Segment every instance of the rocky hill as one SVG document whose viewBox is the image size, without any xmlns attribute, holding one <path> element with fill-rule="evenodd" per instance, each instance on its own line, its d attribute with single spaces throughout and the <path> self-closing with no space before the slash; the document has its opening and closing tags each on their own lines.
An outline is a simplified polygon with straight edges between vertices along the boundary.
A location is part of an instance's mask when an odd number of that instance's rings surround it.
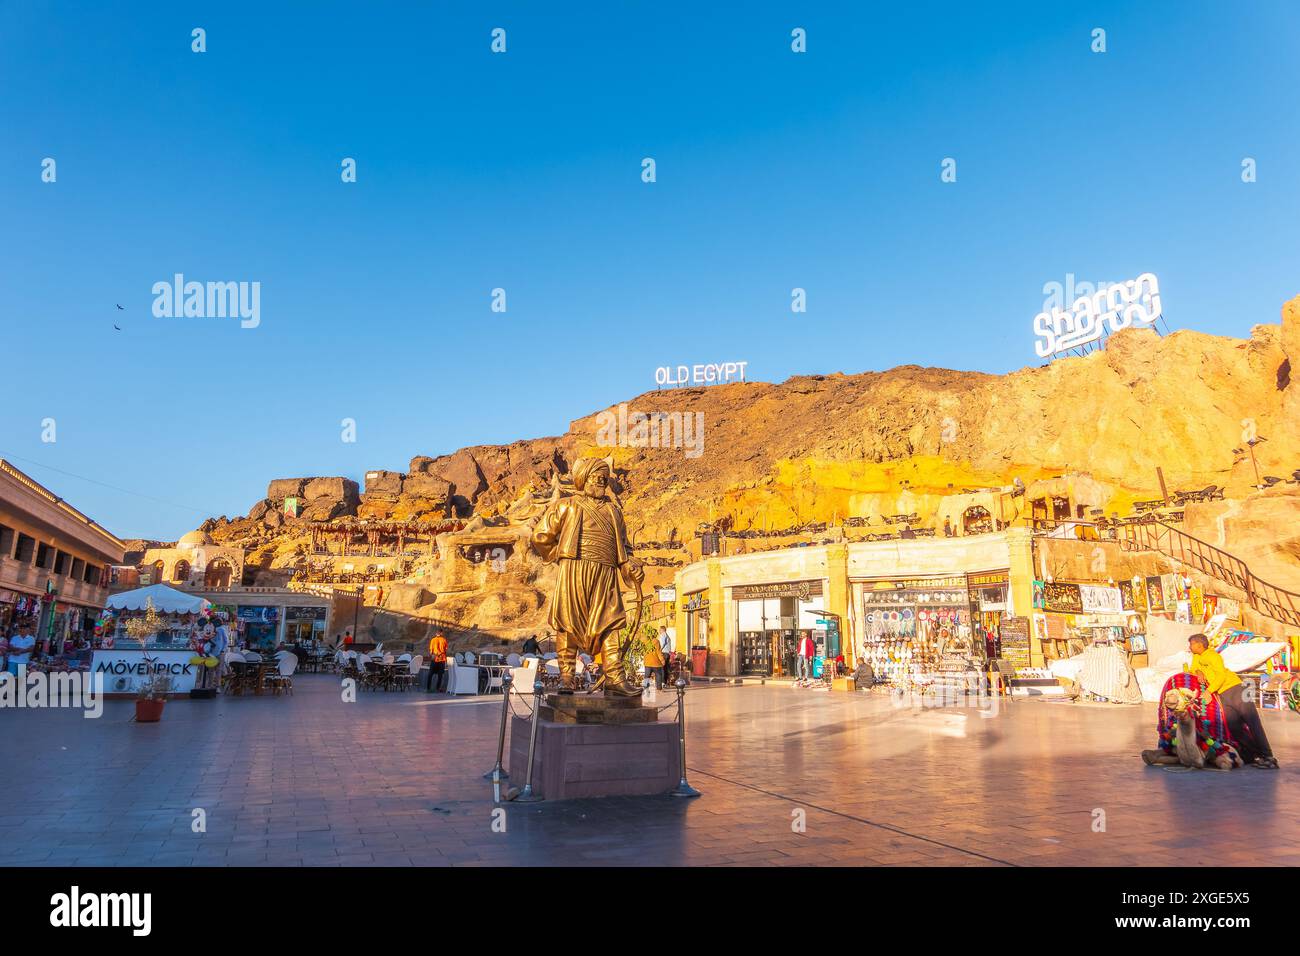
<svg viewBox="0 0 1300 956">
<path fill-rule="evenodd" d="M 1281 583 L 1300 586 L 1300 485 L 1281 483 L 1257 492 L 1255 473 L 1289 479 L 1300 466 L 1300 386 L 1290 372 L 1300 364 L 1300 301 L 1299 297 L 1284 305 L 1281 324 L 1258 324 L 1246 340 L 1183 331 L 1162 337 L 1150 329 L 1129 329 L 1112 335 L 1103 350 L 1000 376 L 909 365 L 878 373 L 799 376 L 778 384 L 753 382 L 648 392 L 573 421 L 564 435 L 467 448 L 442 457 L 415 456 L 406 472 L 370 472 L 361 487 L 345 478 L 276 480 L 245 518 L 211 520 L 203 527 L 220 540 L 239 541 L 255 551 L 251 564 L 272 573 L 300 551 L 306 522 L 345 516 L 427 520 L 507 516 L 541 493 L 580 456 L 611 455 L 633 542 L 690 541 L 701 523 L 722 523 L 733 530 L 787 528 L 902 513 L 921 514 L 921 524 L 938 521 L 945 497 L 1075 473 L 1096 481 L 1104 511 L 1128 512 L 1133 501 L 1160 497 L 1159 467 L 1170 490 L 1216 485 L 1227 488 L 1227 500 L 1188 508 L 1189 530 L 1243 552 Z M 300 518 L 284 517 L 282 504 L 288 496 L 301 499 Z M 436 602 L 439 580 L 431 570 L 425 588 Z M 667 417 L 645 424 L 636 413 Z M 651 580 L 672 577 L 665 566 Z"/>
</svg>

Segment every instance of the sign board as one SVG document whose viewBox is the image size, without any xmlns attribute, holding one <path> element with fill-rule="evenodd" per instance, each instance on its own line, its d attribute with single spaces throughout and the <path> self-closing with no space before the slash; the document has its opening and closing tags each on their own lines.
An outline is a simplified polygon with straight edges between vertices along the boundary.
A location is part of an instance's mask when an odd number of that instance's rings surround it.
<svg viewBox="0 0 1300 956">
<path fill-rule="evenodd" d="M 658 367 L 655 372 L 655 381 L 657 385 L 700 385 L 726 383 L 732 381 L 745 381 L 745 371 L 748 361 L 734 362 L 708 363 L 689 366 L 683 365 Z"/>
<path fill-rule="evenodd" d="M 999 635 L 1002 658 L 1009 661 L 1017 668 L 1028 668 L 1031 662 L 1030 645 L 1030 623 L 1027 618 L 1008 616 L 1001 619 L 999 626 Z"/>
<path fill-rule="evenodd" d="M 134 694 L 153 674 L 165 674 L 171 678 L 171 693 L 187 693 L 194 688 L 197 668 L 189 662 L 195 656 L 192 649 L 165 651 L 142 651 L 129 649 L 98 649 L 93 652 L 90 669 L 91 675 L 103 674 L 103 692 L 109 694 Z"/>
<path fill-rule="evenodd" d="M 732 597 L 736 600 L 743 600 L 765 598 L 796 597 L 805 600 L 822 594 L 822 580 L 811 580 L 759 585 L 737 585 L 732 588 Z"/>
<path fill-rule="evenodd" d="M 659 602 L 670 603 L 676 601 L 676 591 L 675 587 L 661 587 L 656 589 L 656 598 Z"/>
<path fill-rule="evenodd" d="M 1135 325 L 1150 326 L 1162 316 L 1162 309 L 1157 278 L 1153 273 L 1145 273 L 1133 280 L 1107 285 L 1094 294 L 1078 296 L 1066 311 L 1058 306 L 1034 316 L 1033 329 L 1036 336 L 1035 351 L 1040 358 L 1045 358 L 1100 341 L 1104 335 Z"/>
</svg>

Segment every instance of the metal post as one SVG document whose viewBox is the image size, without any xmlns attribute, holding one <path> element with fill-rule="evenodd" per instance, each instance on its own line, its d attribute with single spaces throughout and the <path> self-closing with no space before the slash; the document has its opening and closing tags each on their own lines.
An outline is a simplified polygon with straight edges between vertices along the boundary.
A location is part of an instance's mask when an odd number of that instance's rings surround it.
<svg viewBox="0 0 1300 956">
<path fill-rule="evenodd" d="M 532 782 L 536 742 L 540 717 L 541 697 L 544 687 L 539 675 L 533 686 L 534 696 L 533 713 L 528 754 L 526 779 L 524 789 L 513 799 L 517 802 L 539 802 L 542 798 L 535 793 L 532 786 Z"/>
<path fill-rule="evenodd" d="M 513 678 L 510 671 L 506 670 L 502 675 L 503 697 L 503 705 L 501 715 L 497 756 L 494 767 L 483 775 L 484 779 L 493 779 L 495 775 L 499 775 L 499 779 L 506 779 L 510 776 L 503 768 L 502 763 L 511 688 Z"/>
<path fill-rule="evenodd" d="M 700 792 L 689 785 L 686 778 L 685 724 L 684 717 L 684 694 L 687 683 L 684 677 L 679 676 L 675 683 L 678 699 L 678 712 L 677 716 L 679 733 L 680 780 L 676 788 L 669 792 L 674 796 L 690 798 L 700 796 Z"/>
</svg>

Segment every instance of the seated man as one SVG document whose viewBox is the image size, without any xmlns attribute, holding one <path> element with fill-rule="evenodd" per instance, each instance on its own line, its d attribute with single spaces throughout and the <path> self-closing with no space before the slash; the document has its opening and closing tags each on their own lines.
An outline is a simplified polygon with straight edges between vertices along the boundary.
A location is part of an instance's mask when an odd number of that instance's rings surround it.
<svg viewBox="0 0 1300 956">
<path fill-rule="evenodd" d="M 1278 763 L 1274 757 L 1253 699 L 1247 699 L 1244 694 L 1244 686 L 1240 678 L 1226 667 L 1220 654 L 1210 648 L 1205 634 L 1194 634 L 1188 640 L 1193 659 L 1187 670 L 1201 679 L 1211 693 L 1217 694 L 1224 711 L 1229 732 L 1243 760 L 1263 769 L 1278 769 Z"/>
</svg>

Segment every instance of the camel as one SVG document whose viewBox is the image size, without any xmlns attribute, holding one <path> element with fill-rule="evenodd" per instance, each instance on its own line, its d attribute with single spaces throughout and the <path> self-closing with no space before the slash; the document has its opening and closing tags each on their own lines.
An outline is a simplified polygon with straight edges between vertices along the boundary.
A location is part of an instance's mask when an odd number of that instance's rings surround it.
<svg viewBox="0 0 1300 956">
<path fill-rule="evenodd" d="M 1148 765 L 1181 766 L 1191 769 L 1211 769 L 1226 772 L 1241 766 L 1243 762 L 1234 747 L 1220 736 L 1219 740 L 1206 740 L 1204 732 L 1207 725 L 1198 689 L 1187 686 L 1173 686 L 1170 681 L 1162 698 L 1162 720 L 1172 719 L 1172 740 L 1162 735 L 1162 748 L 1142 751 L 1142 759 Z"/>
</svg>

